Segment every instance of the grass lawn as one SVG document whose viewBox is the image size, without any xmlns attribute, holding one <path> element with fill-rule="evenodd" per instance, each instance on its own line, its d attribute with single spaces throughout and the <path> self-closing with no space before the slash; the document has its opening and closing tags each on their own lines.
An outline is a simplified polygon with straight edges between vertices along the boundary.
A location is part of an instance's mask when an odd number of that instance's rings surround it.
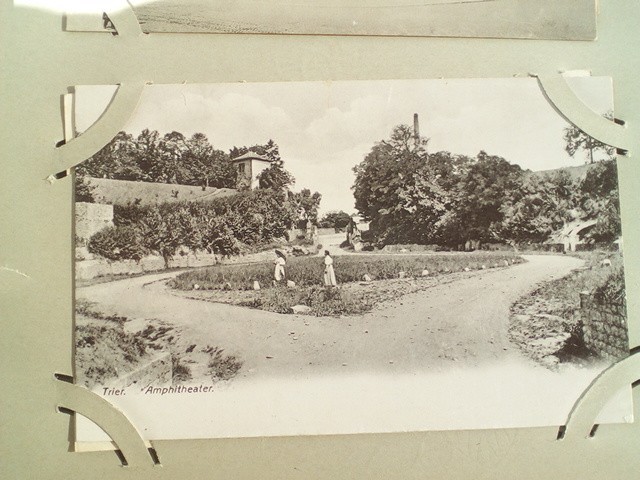
<svg viewBox="0 0 640 480">
<path fill-rule="evenodd" d="M 312 309 L 309 313 L 317 315 L 346 315 L 363 313 L 372 309 L 376 304 L 409 293 L 433 286 L 435 279 L 454 273 L 502 267 L 523 261 L 521 257 L 509 252 L 475 252 L 402 255 L 374 255 L 362 254 L 334 256 L 334 267 L 339 288 L 335 289 L 323 287 L 323 276 L 324 266 L 322 257 L 295 257 L 287 259 L 287 278 L 296 284 L 295 289 L 272 285 L 273 267 L 271 263 L 240 265 L 222 265 L 183 273 L 170 282 L 173 288 L 189 292 L 195 298 L 246 306 L 281 313 L 292 313 L 294 305 L 304 305 Z M 253 290 L 254 281 L 260 282 L 260 290 Z M 371 278 L 371 282 L 363 282 L 365 274 Z"/>
</svg>

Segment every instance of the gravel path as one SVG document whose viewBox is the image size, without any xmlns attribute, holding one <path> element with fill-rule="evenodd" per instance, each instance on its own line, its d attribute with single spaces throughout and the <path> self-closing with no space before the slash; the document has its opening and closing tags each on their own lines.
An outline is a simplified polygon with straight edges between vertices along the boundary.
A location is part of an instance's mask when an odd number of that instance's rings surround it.
<svg viewBox="0 0 640 480">
<path fill-rule="evenodd" d="M 540 282 L 562 277 L 583 263 L 574 257 L 541 255 L 526 256 L 527 262 L 504 269 L 470 272 L 466 277 L 406 296 L 362 316 L 341 318 L 278 314 L 229 305 L 192 300 L 176 296 L 165 286 L 165 281 L 178 273 L 153 275 L 78 288 L 75 296 L 96 303 L 94 308 L 105 313 L 122 315 L 132 319 L 126 325 L 129 330 L 143 329 L 148 323 L 174 326 L 176 351 L 184 351 L 191 345 L 197 345 L 196 351 L 209 345 L 219 347 L 243 360 L 244 364 L 237 379 L 286 375 L 307 376 L 338 371 L 417 373 L 428 371 L 438 371 L 453 365 L 459 368 L 475 366 L 488 361 L 506 361 L 510 357 L 523 359 L 516 347 L 508 341 L 507 332 L 510 305 Z M 194 380 L 200 380 L 206 369 L 194 369 Z"/>
</svg>

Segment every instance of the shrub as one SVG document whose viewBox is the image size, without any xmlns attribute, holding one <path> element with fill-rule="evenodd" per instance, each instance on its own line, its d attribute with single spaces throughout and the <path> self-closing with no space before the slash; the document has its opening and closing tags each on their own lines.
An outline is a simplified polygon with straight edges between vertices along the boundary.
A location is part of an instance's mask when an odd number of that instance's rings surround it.
<svg viewBox="0 0 640 480">
<path fill-rule="evenodd" d="M 295 210 L 283 193 L 271 190 L 257 190 L 244 192 L 228 197 L 217 198 L 206 202 L 168 202 L 151 207 L 132 204 L 114 207 L 114 228 L 105 230 L 95 240 L 92 252 L 112 260 L 138 259 L 148 252 L 155 252 L 164 258 L 166 267 L 181 245 L 195 251 L 199 250 L 224 255 L 238 254 L 245 245 L 249 250 L 253 246 L 264 244 L 285 236 L 295 216 Z"/>
<path fill-rule="evenodd" d="M 146 206 L 141 206 L 136 203 L 129 203 L 125 205 L 114 205 L 113 208 L 114 216 L 113 221 L 115 226 L 135 226 L 140 222 L 149 211 L 150 207 Z"/>
<path fill-rule="evenodd" d="M 218 347 L 209 347 L 204 351 L 210 355 L 210 360 L 208 363 L 209 372 L 213 381 L 222 380 L 228 380 L 236 376 L 236 375 L 244 363 L 239 360 L 233 355 L 228 355 L 224 354 L 224 350 Z"/>
<path fill-rule="evenodd" d="M 147 253 L 147 249 L 143 241 L 141 233 L 137 228 L 129 226 L 116 226 L 114 227 L 108 227 L 94 234 L 89 240 L 87 247 L 90 252 L 101 256 L 110 260 L 116 261 L 129 259 L 138 261 Z"/>
<path fill-rule="evenodd" d="M 626 305 L 625 294 L 624 272 L 621 264 L 612 266 L 613 268 L 609 275 L 604 279 L 604 281 L 593 290 L 593 298 L 595 302 L 601 305 L 611 305 L 624 306 Z"/>
<path fill-rule="evenodd" d="M 180 358 L 177 355 L 173 354 L 171 355 L 172 365 L 172 380 L 173 384 L 177 384 L 185 382 L 192 378 L 191 369 L 187 365 L 183 364 Z"/>
</svg>

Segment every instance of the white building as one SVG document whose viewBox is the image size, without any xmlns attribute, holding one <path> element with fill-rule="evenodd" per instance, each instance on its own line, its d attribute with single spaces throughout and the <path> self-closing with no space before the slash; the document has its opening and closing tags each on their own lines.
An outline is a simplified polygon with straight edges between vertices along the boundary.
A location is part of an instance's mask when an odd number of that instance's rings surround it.
<svg viewBox="0 0 640 480">
<path fill-rule="evenodd" d="M 266 157 L 250 151 L 242 155 L 230 160 L 240 175 L 243 175 L 250 180 L 250 188 L 252 189 L 257 188 L 258 184 L 257 176 L 271 165 L 271 161 Z"/>
</svg>

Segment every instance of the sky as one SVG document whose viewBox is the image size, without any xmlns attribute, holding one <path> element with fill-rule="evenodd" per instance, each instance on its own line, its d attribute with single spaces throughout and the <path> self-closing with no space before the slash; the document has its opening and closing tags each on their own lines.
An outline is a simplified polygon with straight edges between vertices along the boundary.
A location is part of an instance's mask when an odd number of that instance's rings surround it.
<svg viewBox="0 0 640 480">
<path fill-rule="evenodd" d="M 421 136 L 429 138 L 428 152 L 445 151 L 473 156 L 482 150 L 534 171 L 584 164 L 586 156 L 571 157 L 564 151 L 563 130 L 568 124 L 545 99 L 535 78 L 505 78 L 498 79 L 424 80 L 199 84 L 187 85 L 153 85 L 146 87 L 136 111 L 124 130 L 135 135 L 146 128 L 164 133 L 176 130 L 188 136 L 198 132 L 205 133 L 214 147 L 226 151 L 235 146 L 263 144 L 272 139 L 278 144 L 285 166 L 296 178 L 294 189 L 308 188 L 322 194 L 321 212 L 336 210 L 355 212 L 351 187 L 354 181 L 353 167 L 361 162 L 376 142 L 388 138 L 394 126 L 401 124 L 412 125 L 414 112 L 419 115 Z M 114 86 L 76 87 L 75 120 L 78 131 L 84 131 L 99 117 L 113 96 Z M 571 77 L 566 80 L 580 99 L 600 115 L 613 109 L 612 83 L 610 77 Z"/>
</svg>

